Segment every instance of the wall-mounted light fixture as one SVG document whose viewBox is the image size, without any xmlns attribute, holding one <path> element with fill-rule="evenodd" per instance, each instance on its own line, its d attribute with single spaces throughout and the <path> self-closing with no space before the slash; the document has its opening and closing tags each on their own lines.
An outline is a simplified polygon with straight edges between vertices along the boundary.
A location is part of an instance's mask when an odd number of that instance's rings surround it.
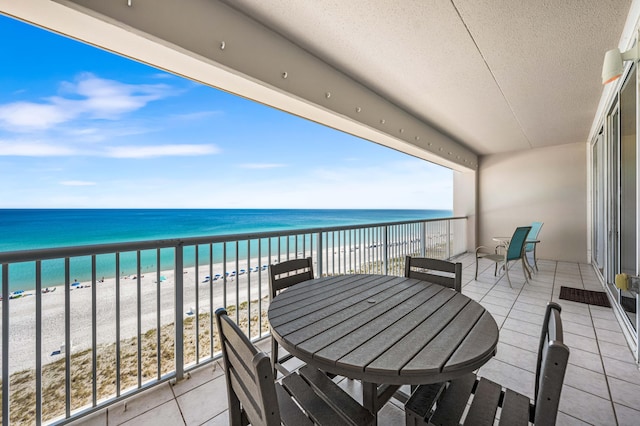
<svg viewBox="0 0 640 426">
<path fill-rule="evenodd" d="M 627 51 L 621 53 L 618 48 L 607 51 L 605 55 L 602 71 L 602 84 L 607 84 L 615 80 L 621 76 L 624 70 L 623 61 L 634 61 L 638 60 L 638 49 L 637 44 Z"/>
</svg>

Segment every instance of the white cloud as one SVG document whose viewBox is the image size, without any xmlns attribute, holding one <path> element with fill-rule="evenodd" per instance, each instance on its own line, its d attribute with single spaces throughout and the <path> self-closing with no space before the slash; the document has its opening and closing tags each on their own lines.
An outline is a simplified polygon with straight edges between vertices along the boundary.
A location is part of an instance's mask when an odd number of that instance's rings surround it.
<svg viewBox="0 0 640 426">
<path fill-rule="evenodd" d="M 222 111 L 209 110 L 211 111 L 200 111 L 173 115 L 172 118 L 179 120 L 188 121 L 192 121 L 199 120 L 222 114 Z"/>
<path fill-rule="evenodd" d="M 0 140 L 0 156 L 15 156 L 36 157 L 65 156 L 74 155 L 77 153 L 75 149 L 67 146 L 59 146 L 52 144 L 42 142 L 20 141 L 6 141 Z"/>
<path fill-rule="evenodd" d="M 6 128 L 19 131 L 24 130 L 43 130 L 64 122 L 72 118 L 74 114 L 58 105 L 50 104 L 38 104 L 30 102 L 16 102 L 0 106 L 0 123 Z"/>
<path fill-rule="evenodd" d="M 161 99 L 174 94 L 174 90 L 169 86 L 164 84 L 143 84 L 139 85 L 127 84 L 112 80 L 102 79 L 86 72 L 80 75 L 75 82 L 63 82 L 60 86 L 60 95 L 46 98 L 41 102 L 30 102 L 24 101 L 0 105 L 0 126 L 12 132 L 23 132 L 47 130 L 57 125 L 77 119 L 86 118 L 115 120 L 125 114 L 141 109 L 150 102 Z"/>
<path fill-rule="evenodd" d="M 216 154 L 220 151 L 215 145 L 187 145 L 166 145 L 144 146 L 129 146 L 107 147 L 106 156 L 116 158 L 149 158 L 167 156 L 192 156 Z"/>
<path fill-rule="evenodd" d="M 78 128 L 74 129 L 70 129 L 68 132 L 72 135 L 77 136 L 89 136 L 94 135 L 100 132 L 101 131 L 97 128 Z"/>
<path fill-rule="evenodd" d="M 286 167 L 286 165 L 284 164 L 272 163 L 246 163 L 244 164 L 240 164 L 239 166 L 240 168 L 251 169 L 266 169 L 279 168 Z"/>
<path fill-rule="evenodd" d="M 176 144 L 136 146 L 94 146 L 88 147 L 81 145 L 76 145 L 60 141 L 49 141 L 45 142 L 24 140 L 0 140 L 0 156 L 43 157 L 78 156 L 118 158 L 148 158 L 172 156 L 191 156 L 212 155 L 221 152 L 217 146 L 210 144 L 188 144 L 182 145 Z"/>
<path fill-rule="evenodd" d="M 97 182 L 86 181 L 74 180 L 70 180 L 68 181 L 63 181 L 59 182 L 60 185 L 67 186 L 95 186 Z"/>
</svg>

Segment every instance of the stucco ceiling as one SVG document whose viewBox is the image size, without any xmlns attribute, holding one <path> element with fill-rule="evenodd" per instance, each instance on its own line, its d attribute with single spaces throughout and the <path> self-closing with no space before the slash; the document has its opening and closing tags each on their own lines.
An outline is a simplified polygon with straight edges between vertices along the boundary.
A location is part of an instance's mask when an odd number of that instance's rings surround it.
<svg viewBox="0 0 640 426">
<path fill-rule="evenodd" d="M 477 168 L 476 156 L 587 141 L 603 90 L 599 79 L 604 52 L 618 45 L 633 0 L 289 0 L 109 0 L 25 0 L 0 3 L 0 12 L 153 65 L 305 117 L 431 161 L 462 170 Z"/>
<path fill-rule="evenodd" d="M 586 141 L 602 91 L 600 75 L 604 51 L 617 46 L 631 4 L 631 0 L 545 0 L 525 1 L 503 0 L 318 0 L 308 1 L 286 0 L 231 0 L 226 2 L 243 11 L 410 112 L 440 128 L 480 155 Z"/>
</svg>

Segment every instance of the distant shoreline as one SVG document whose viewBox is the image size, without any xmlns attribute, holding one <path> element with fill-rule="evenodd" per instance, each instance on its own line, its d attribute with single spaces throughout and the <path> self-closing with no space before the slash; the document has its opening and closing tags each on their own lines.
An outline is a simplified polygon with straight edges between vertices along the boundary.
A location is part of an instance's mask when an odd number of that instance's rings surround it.
<svg viewBox="0 0 640 426">
<path fill-rule="evenodd" d="M 452 211 L 440 210 L 388 210 L 284 209 L 49 209 L 45 210 L 33 209 L 0 210 L 0 232 L 4 233 L 0 248 L 9 246 L 4 252 L 16 249 L 32 250 L 37 248 L 68 247 L 83 245 L 157 240 L 171 238 L 187 238 L 204 236 L 287 231 L 339 226 L 355 226 L 395 221 L 430 219 L 444 219 Z M 11 291 L 22 290 L 35 290 L 35 276 L 33 263 L 10 265 L 9 287 Z M 55 261 L 43 261 L 42 280 L 43 287 L 64 286 L 63 260 Z M 86 281 L 91 279 L 90 259 L 71 258 L 71 280 Z M 111 255 L 99 255 L 97 259 L 97 277 L 115 277 L 115 257 Z M 134 251 L 121 254 L 120 268 L 122 275 L 131 275 L 138 271 Z M 141 274 L 157 269 L 154 252 L 142 251 Z M 160 269 L 173 264 L 173 255 L 164 249 Z M 195 266 L 193 251 L 185 250 L 184 267 Z M 214 260 L 222 260 L 222 246 L 217 243 L 214 247 Z M 244 263 L 248 255 L 240 243 L 239 262 Z M 201 252 L 201 258 L 210 254 Z M 200 250 L 208 251 L 205 244 Z M 249 255 L 256 256 L 255 250 Z"/>
<path fill-rule="evenodd" d="M 200 265 L 197 275 L 195 267 L 184 268 L 183 279 L 183 312 L 185 318 L 195 314 L 198 309 L 200 313 L 212 311 L 219 307 L 237 306 L 249 300 L 261 300 L 269 296 L 269 285 L 268 270 L 261 267 L 268 262 L 259 262 L 256 257 L 248 263 L 260 265 L 260 270 L 229 277 L 225 285 L 224 279 L 206 280 L 207 276 L 224 270 L 224 263 L 213 263 L 211 271 L 208 265 Z M 161 326 L 175 321 L 175 270 L 161 270 L 160 276 L 166 278 L 158 284 L 156 271 L 141 274 L 140 279 L 121 278 L 119 282 L 120 296 L 120 340 L 137 336 L 137 309 L 138 281 L 140 282 L 141 306 L 140 319 L 143 333 L 157 327 L 157 303 L 161 304 Z M 82 281 L 74 288 L 70 288 L 71 310 L 70 314 L 72 350 L 77 352 L 91 347 L 92 325 L 92 294 L 96 291 L 96 307 L 97 345 L 115 342 L 116 278 L 105 278 L 103 282 L 96 282 L 94 289 L 92 281 Z M 11 312 L 9 339 L 10 373 L 35 367 L 35 292 L 28 296 L 10 300 Z M 42 294 L 42 364 L 58 361 L 64 354 L 62 347 L 65 337 L 65 286 L 54 286 L 57 290 Z M 235 262 L 227 262 L 227 271 L 236 270 Z M 330 262 L 325 268 L 329 274 L 333 266 Z M 240 264 L 240 269 L 250 270 L 246 265 Z M 196 294 L 200 296 L 196 310 Z M 317 275 L 317 265 L 313 263 Z M 277 259 L 271 259 L 271 264 Z M 158 287 L 160 291 L 158 300 Z"/>
</svg>

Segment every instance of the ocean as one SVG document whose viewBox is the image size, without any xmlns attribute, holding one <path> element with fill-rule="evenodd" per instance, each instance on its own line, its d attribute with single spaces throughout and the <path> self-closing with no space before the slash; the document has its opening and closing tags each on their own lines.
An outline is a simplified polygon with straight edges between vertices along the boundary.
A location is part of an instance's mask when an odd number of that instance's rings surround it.
<svg viewBox="0 0 640 426">
<path fill-rule="evenodd" d="M 395 210 L 285 209 L 0 209 L 0 252 L 107 243 L 234 234 L 364 224 L 432 218 L 444 218 L 453 216 L 451 210 Z M 34 288 L 32 274 L 26 272 L 28 268 L 15 265 L 10 276 L 10 290 Z M 51 271 L 43 270 L 43 285 L 52 285 L 61 279 L 52 266 Z M 74 273 L 86 280 L 86 267 L 77 267 Z M 185 264 L 193 263 L 193 260 L 185 259 Z M 110 270 L 109 265 L 103 265 L 103 269 Z"/>
</svg>

